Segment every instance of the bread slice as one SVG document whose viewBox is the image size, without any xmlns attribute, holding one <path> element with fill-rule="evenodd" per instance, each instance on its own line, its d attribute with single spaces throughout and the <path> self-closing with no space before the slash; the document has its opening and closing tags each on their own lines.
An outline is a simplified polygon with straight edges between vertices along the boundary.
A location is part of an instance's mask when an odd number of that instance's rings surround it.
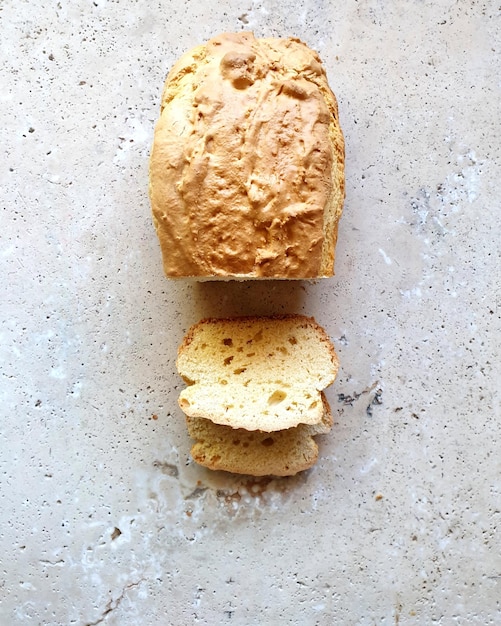
<svg viewBox="0 0 501 626">
<path fill-rule="evenodd" d="M 191 437 L 197 440 L 191 449 L 191 455 L 197 463 L 210 469 L 257 476 L 289 476 L 312 467 L 318 459 L 318 446 L 314 439 L 315 435 L 328 433 L 332 426 L 332 417 L 327 400 L 322 392 L 323 415 L 320 423 L 312 425 L 301 424 L 296 427 L 271 433 L 259 431 L 248 431 L 241 428 L 237 429 L 216 424 L 207 419 L 187 417 L 188 431 Z"/>
<path fill-rule="evenodd" d="M 339 122 L 336 99 L 328 84 L 325 70 L 317 53 L 297 39 L 257 39 L 249 32 L 222 34 L 186 53 L 172 68 L 166 80 L 162 100 L 160 117 L 156 125 L 150 163 L 150 195 L 154 225 L 159 238 L 165 274 L 172 278 L 188 277 L 200 280 L 229 279 L 300 279 L 333 276 L 337 231 L 345 195 L 344 166 L 344 141 Z"/>
<path fill-rule="evenodd" d="M 245 317 L 229 319 L 204 319 L 190 329 L 178 351 L 177 368 L 188 386 L 180 394 L 179 405 L 188 417 L 207 419 L 216 424 L 253 431 L 273 432 L 295 427 L 299 424 L 321 424 L 325 411 L 320 392 L 334 381 L 338 368 L 338 360 L 333 347 L 325 331 L 311 318 L 300 315 Z"/>
</svg>

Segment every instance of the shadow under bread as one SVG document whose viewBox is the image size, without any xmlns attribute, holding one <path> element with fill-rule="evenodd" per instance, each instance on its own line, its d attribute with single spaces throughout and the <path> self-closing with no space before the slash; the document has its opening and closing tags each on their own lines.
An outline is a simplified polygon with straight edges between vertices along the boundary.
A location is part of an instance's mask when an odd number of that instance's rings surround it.
<svg viewBox="0 0 501 626">
<path fill-rule="evenodd" d="M 224 318 L 226 317 L 279 315 L 302 312 L 306 297 L 306 281 L 276 280 L 254 280 L 252 281 L 209 281 L 196 283 L 193 289 L 193 313 L 200 319 L 210 317 Z"/>
</svg>

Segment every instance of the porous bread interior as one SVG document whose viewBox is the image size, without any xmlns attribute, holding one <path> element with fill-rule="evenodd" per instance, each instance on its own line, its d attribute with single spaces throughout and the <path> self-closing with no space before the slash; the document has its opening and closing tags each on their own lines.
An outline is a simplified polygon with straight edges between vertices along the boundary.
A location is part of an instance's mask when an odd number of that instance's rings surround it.
<svg viewBox="0 0 501 626">
<path fill-rule="evenodd" d="M 241 429 L 234 429 L 229 426 L 215 424 L 208 419 L 187 417 L 188 431 L 191 437 L 197 440 L 191 449 L 191 455 L 197 463 L 213 470 L 222 470 L 235 473 L 257 476 L 290 476 L 314 466 L 318 457 L 318 446 L 314 439 L 315 435 L 328 433 L 332 426 L 332 417 L 327 400 L 322 392 L 323 415 L 321 423 L 314 425 L 301 424 L 296 427 L 271 433 Z"/>
<path fill-rule="evenodd" d="M 187 416 L 210 419 L 214 423 L 239 428 L 269 432 L 287 429 L 302 424 L 319 424 L 324 413 L 320 392 L 334 381 L 338 368 L 338 361 L 332 345 L 324 330 L 311 318 L 299 315 L 203 320 L 191 328 L 178 352 L 177 368 L 188 386 L 179 396 L 179 405 Z"/>
</svg>

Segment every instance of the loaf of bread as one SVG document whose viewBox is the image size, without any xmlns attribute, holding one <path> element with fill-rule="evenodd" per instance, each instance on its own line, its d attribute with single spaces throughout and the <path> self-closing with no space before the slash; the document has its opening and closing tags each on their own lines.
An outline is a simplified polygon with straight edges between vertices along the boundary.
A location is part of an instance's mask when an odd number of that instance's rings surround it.
<svg viewBox="0 0 501 626">
<path fill-rule="evenodd" d="M 165 274 L 169 277 L 189 277 L 201 280 L 228 279 L 306 279 L 333 276 L 338 224 L 344 201 L 344 141 L 338 118 L 337 103 L 318 55 L 297 39 L 256 39 L 250 32 L 222 34 L 186 53 L 173 67 L 167 77 L 162 98 L 160 117 L 156 125 L 150 163 L 150 195 L 154 223 L 160 242 Z"/>
<path fill-rule="evenodd" d="M 255 475 L 291 475 L 316 463 L 318 450 L 312 436 L 329 431 L 333 421 L 323 390 L 334 381 L 338 368 L 338 359 L 326 332 L 311 318 L 299 315 L 202 320 L 188 331 L 178 351 L 177 369 L 188 386 L 180 393 L 179 404 L 186 415 L 190 435 L 197 440 L 191 452 L 196 462 L 211 468 Z"/>
</svg>

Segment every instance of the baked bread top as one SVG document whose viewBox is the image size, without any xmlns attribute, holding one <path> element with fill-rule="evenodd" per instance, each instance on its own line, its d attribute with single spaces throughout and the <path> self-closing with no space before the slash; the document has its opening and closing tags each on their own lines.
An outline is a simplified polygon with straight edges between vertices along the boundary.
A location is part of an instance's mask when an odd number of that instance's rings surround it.
<svg viewBox="0 0 501 626">
<path fill-rule="evenodd" d="M 333 274 L 337 227 L 344 200 L 344 139 L 339 125 L 336 99 L 328 85 L 325 71 L 317 54 L 297 39 L 255 39 L 252 33 L 223 34 L 188 52 L 174 65 L 167 78 L 162 99 L 161 114 L 156 127 L 150 163 L 150 195 L 154 222 L 160 241 L 165 272 L 168 277 L 189 277 L 201 279 L 244 279 L 267 278 L 297 279 L 327 277 Z"/>
<path fill-rule="evenodd" d="M 188 386 L 180 394 L 179 405 L 187 416 L 207 419 L 217 424 L 254 431 L 274 432 L 305 424 L 313 425 L 321 423 L 325 410 L 320 393 L 334 381 L 338 368 L 338 360 L 331 342 L 323 329 L 311 318 L 300 315 L 252 317 L 203 320 L 190 329 L 178 351 L 177 368 Z"/>
</svg>

